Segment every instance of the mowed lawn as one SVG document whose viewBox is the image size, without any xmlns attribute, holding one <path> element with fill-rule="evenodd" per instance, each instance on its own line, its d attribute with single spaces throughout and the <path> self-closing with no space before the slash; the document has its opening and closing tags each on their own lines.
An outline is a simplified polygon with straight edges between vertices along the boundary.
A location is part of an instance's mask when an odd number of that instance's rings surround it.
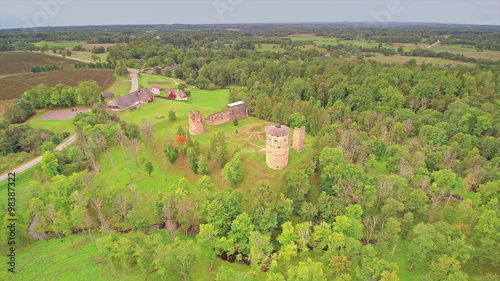
<svg viewBox="0 0 500 281">
<path fill-rule="evenodd" d="M 123 80 L 121 81 L 117 81 L 110 87 L 106 90 L 115 94 L 115 97 L 117 97 L 130 93 L 131 87 L 131 81 L 129 80 Z"/>
<path fill-rule="evenodd" d="M 163 89 L 164 88 L 177 88 L 177 86 L 176 81 L 172 78 L 162 76 L 154 75 L 150 75 L 141 73 L 138 78 L 139 82 L 139 88 L 150 88 L 153 86 L 157 86 Z M 178 83 L 185 83 L 183 82 L 179 80 Z M 163 95 L 166 92 L 162 91 Z"/>
</svg>

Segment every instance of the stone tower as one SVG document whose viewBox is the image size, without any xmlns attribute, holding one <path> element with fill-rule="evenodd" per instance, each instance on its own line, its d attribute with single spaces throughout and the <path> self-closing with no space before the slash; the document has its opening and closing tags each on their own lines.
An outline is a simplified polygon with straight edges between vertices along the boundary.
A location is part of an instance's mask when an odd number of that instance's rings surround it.
<svg viewBox="0 0 500 281">
<path fill-rule="evenodd" d="M 301 127 L 297 127 L 294 129 L 293 138 L 293 146 L 292 144 L 293 149 L 300 153 L 300 152 L 304 151 L 304 147 L 305 131 L 305 126 Z"/>
<path fill-rule="evenodd" d="M 289 157 L 289 135 L 291 131 L 289 127 L 282 125 L 276 126 L 265 126 L 266 136 L 266 163 L 271 169 L 280 170 L 284 169 L 287 166 Z"/>
<path fill-rule="evenodd" d="M 192 135 L 199 135 L 206 131 L 205 130 L 204 126 L 202 125 L 203 119 L 203 117 L 200 111 L 190 111 L 188 114 L 189 129 L 189 133 Z"/>
</svg>

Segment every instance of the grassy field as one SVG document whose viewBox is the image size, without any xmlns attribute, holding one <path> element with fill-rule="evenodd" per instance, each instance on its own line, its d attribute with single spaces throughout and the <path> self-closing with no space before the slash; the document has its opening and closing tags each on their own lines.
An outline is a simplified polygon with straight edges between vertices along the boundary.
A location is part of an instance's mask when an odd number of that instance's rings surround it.
<svg viewBox="0 0 500 281">
<path fill-rule="evenodd" d="M 57 134 L 59 133 L 66 132 L 72 133 L 76 130 L 73 124 L 73 120 L 38 120 L 38 118 L 45 114 L 49 111 L 54 111 L 45 109 L 43 110 L 37 110 L 37 113 L 26 121 L 26 123 L 31 125 L 34 128 L 40 128 L 48 130 L 53 132 Z M 79 106 L 78 109 L 86 108 Z M 60 110 L 69 110 L 66 108 L 64 109 L 57 109 Z"/>
<path fill-rule="evenodd" d="M 61 241 L 57 239 L 53 239 L 45 241 L 38 241 L 27 246 L 19 249 L 18 254 L 19 267 L 16 273 L 15 277 L 6 275 L 4 269 L 0 275 L 0 280 L 17 280 L 21 281 L 36 280 L 44 281 L 49 280 L 54 280 L 54 276 L 58 276 L 58 280 L 79 280 L 77 281 L 90 280 L 102 281 L 111 280 L 144 280 L 149 281 L 160 280 L 159 274 L 154 272 L 143 274 L 138 266 L 133 266 L 126 270 L 114 265 L 105 263 L 100 259 L 95 242 L 87 236 L 80 234 L 78 235 L 73 235 Z M 216 274 L 218 270 L 221 266 L 229 267 L 239 272 L 246 272 L 250 271 L 250 267 L 240 264 L 232 264 L 217 258 L 214 262 L 214 271 L 208 272 L 209 262 L 203 258 L 199 258 L 194 265 L 190 280 L 215 280 Z M 266 273 L 258 275 L 256 280 L 266 280 Z M 95 233 L 92 238 L 97 239 L 103 235 Z M 169 280 L 178 280 L 178 276 L 169 276 Z M 163 235 L 164 231 L 157 231 Z M 130 234 L 121 234 L 125 237 Z"/>
<path fill-rule="evenodd" d="M 496 61 L 500 60 L 500 52 L 498 51 L 477 51 L 477 49 L 469 47 L 467 47 L 459 45 L 449 45 L 441 46 L 443 45 L 438 45 L 430 49 L 436 52 L 446 52 L 458 54 L 463 54 L 464 56 L 479 59 L 483 59 Z"/>
<path fill-rule="evenodd" d="M 305 34 L 293 36 L 291 41 L 311 41 L 317 46 L 335 45 L 342 44 L 349 44 L 360 47 L 367 48 L 373 48 L 378 47 L 379 43 L 375 42 L 358 40 L 346 40 L 339 38 L 330 38 L 311 36 L 312 34 L 309 35 Z M 390 47 L 396 49 L 403 46 L 404 51 L 409 51 L 418 48 L 424 48 L 430 45 L 422 43 L 420 44 L 402 43 L 395 43 Z M 387 47 L 384 43 L 382 47 Z"/>
<path fill-rule="evenodd" d="M 94 61 L 91 57 L 93 54 L 89 51 L 72 51 L 71 57 L 81 59 L 90 62 L 96 62 L 98 61 Z M 100 60 L 101 62 L 105 62 L 107 57 L 107 53 L 103 53 L 101 54 L 96 54 L 97 57 L 101 59 Z"/>
<path fill-rule="evenodd" d="M 436 63 L 440 65 L 446 64 L 447 65 L 458 65 L 460 64 L 470 66 L 475 66 L 475 64 L 473 63 L 465 62 L 461 62 L 449 60 L 438 58 L 420 57 L 404 56 L 397 55 L 395 56 L 383 56 L 371 57 L 367 57 L 367 59 L 375 60 L 384 63 L 397 63 L 402 64 L 408 62 L 410 59 L 414 58 L 417 62 L 418 64 L 422 64 L 423 62 L 430 63 Z"/>
<path fill-rule="evenodd" d="M 20 166 L 20 165 L 33 159 L 33 155 L 29 153 L 25 152 L 22 152 L 18 153 L 13 153 L 3 156 L 0 162 L 0 174 L 4 174 L 8 172 L 14 167 Z"/>
<path fill-rule="evenodd" d="M 131 85 L 130 76 L 119 76 L 115 74 L 113 74 L 114 79 L 115 77 L 115 82 L 106 90 L 115 94 L 115 97 L 121 96 L 130 93 L 131 87 Z"/>
<path fill-rule="evenodd" d="M 87 43 L 88 42 L 80 41 L 43 41 L 35 43 L 35 46 L 40 47 L 45 46 L 43 45 L 47 44 L 49 48 L 56 47 L 60 47 L 69 48 L 67 49 L 80 45 L 86 45 Z"/>
<path fill-rule="evenodd" d="M 157 86 L 161 88 L 175 88 L 177 87 L 176 82 L 172 78 L 155 75 L 150 75 L 141 73 L 139 76 L 138 80 L 139 84 L 139 88 L 150 88 L 153 86 Z"/>
<path fill-rule="evenodd" d="M 186 178 L 192 185 L 201 177 L 189 170 L 185 156 L 180 157 L 174 165 L 165 161 L 163 155 L 163 144 L 167 141 L 173 141 L 178 127 L 182 126 L 186 131 L 188 127 L 187 115 L 189 111 L 198 110 L 205 116 L 223 109 L 227 102 L 228 90 L 224 89 L 215 91 L 193 90 L 189 103 L 155 98 L 155 103 L 145 105 L 134 111 L 124 111 L 117 114 L 122 120 L 139 124 L 146 119 L 154 120 L 155 128 L 156 145 L 143 150 L 143 158 L 152 162 L 155 168 L 152 177 L 147 176 L 141 166 L 139 170 L 130 162 L 129 165 L 121 149 L 113 148 L 111 152 L 114 164 L 103 157 L 103 170 L 118 174 L 107 177 L 117 180 L 111 180 L 106 184 L 120 188 L 131 184 L 144 191 L 151 189 L 167 192 L 173 189 L 181 178 Z M 221 131 L 225 133 L 228 146 L 228 155 L 232 155 L 233 151 L 239 148 L 244 158 L 243 165 L 244 177 L 238 188 L 249 194 L 256 188 L 256 178 L 270 181 L 277 195 L 281 190 L 280 180 L 276 180 L 276 177 L 283 178 L 289 171 L 299 168 L 309 161 L 312 156 L 312 137 L 306 137 L 306 150 L 302 153 L 298 153 L 291 149 L 289 166 L 283 171 L 275 171 L 268 168 L 265 162 L 265 152 L 261 151 L 265 146 L 264 126 L 271 124 L 266 121 L 250 117 L 239 121 L 237 128 L 231 122 L 218 126 L 211 126 L 205 125 L 206 132 L 201 135 L 190 137 L 200 143 L 202 153 L 206 155 L 211 137 Z M 217 187 L 229 187 L 229 183 L 222 178 L 221 171 L 215 160 L 209 160 L 213 180 Z M 176 111 L 177 121 L 171 121 L 166 118 L 162 119 L 155 119 L 156 114 L 167 116 L 169 111 Z M 245 204 L 246 211 L 251 212 L 251 204 Z M 249 203 L 254 199 L 249 197 Z"/>
</svg>

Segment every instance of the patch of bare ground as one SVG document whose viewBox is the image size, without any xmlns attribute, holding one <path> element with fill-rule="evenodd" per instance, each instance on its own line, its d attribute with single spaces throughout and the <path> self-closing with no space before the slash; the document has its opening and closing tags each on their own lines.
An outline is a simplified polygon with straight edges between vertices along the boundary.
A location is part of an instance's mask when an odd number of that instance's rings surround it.
<svg viewBox="0 0 500 281">
<path fill-rule="evenodd" d="M 95 47 L 101 47 L 101 46 L 105 48 L 106 49 L 111 46 L 114 46 L 118 44 L 116 43 L 96 43 L 92 44 L 88 44 L 84 45 L 81 46 L 87 50 L 91 50 Z"/>
</svg>

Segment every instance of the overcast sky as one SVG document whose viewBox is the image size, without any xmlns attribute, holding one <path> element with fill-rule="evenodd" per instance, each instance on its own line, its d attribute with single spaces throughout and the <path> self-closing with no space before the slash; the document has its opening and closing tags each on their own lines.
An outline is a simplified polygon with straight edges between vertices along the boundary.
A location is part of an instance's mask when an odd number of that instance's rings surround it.
<svg viewBox="0 0 500 281">
<path fill-rule="evenodd" d="M 324 22 L 355 21 L 384 22 L 388 21 L 478 24 L 500 25 L 500 0 L 352 0 L 348 1 L 336 0 L 311 1 L 303 0 L 188 0 L 181 1 L 171 0 L 8 0 L 0 0 L 0 29 L 11 28 L 45 26 L 90 25 L 125 24 L 163 24 L 184 23 L 188 24 L 219 23 L 264 23 L 287 22 Z"/>
</svg>

